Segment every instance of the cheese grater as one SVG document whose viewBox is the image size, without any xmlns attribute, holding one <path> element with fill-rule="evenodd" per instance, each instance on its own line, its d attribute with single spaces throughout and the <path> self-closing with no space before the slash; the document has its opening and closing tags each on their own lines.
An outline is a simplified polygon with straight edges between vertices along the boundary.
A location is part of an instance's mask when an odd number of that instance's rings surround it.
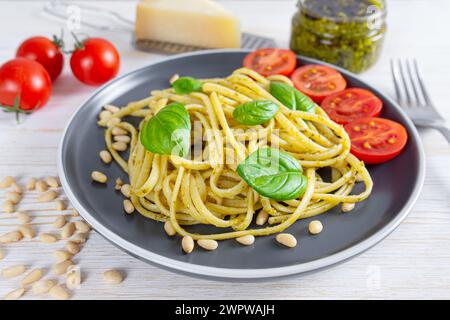
<svg viewBox="0 0 450 320">
<path fill-rule="evenodd" d="M 78 3 L 74 4 L 70 2 L 62 1 L 52 1 L 44 4 L 44 12 L 53 17 L 66 21 L 72 18 L 70 15 L 76 13 L 76 10 L 83 13 L 83 19 L 80 18 L 79 25 L 102 31 L 125 31 L 133 34 L 134 28 L 134 22 L 122 16 L 116 12 L 108 9 L 100 8 Z M 150 40 L 136 40 L 133 35 L 132 42 L 135 48 L 144 51 L 165 53 L 170 54 L 174 54 L 202 50 L 211 48 L 206 48 L 181 44 Z M 243 32 L 241 40 L 241 48 L 254 50 L 259 48 L 276 47 L 275 41 L 270 38 Z M 101 18 L 113 22 L 111 25 L 99 22 L 97 18 Z M 91 18 L 86 20 L 86 13 Z"/>
</svg>

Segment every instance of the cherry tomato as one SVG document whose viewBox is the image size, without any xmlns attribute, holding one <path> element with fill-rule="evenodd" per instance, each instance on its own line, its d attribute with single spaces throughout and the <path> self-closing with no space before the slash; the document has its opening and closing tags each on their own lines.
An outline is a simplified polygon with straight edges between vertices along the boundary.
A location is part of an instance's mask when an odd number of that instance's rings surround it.
<svg viewBox="0 0 450 320">
<path fill-rule="evenodd" d="M 329 95 L 343 90 L 346 86 L 346 81 L 338 71 L 326 66 L 310 64 L 300 67 L 293 72 L 291 78 L 296 88 L 308 96 L 317 103 L 321 103 L 324 98 Z"/>
<path fill-rule="evenodd" d="M 289 50 L 282 49 L 266 48 L 262 48 L 264 49 L 259 49 L 248 54 L 244 59 L 243 63 L 244 67 L 254 70 L 264 76 L 274 75 L 276 74 L 288 76 L 292 73 L 295 68 L 297 63 L 297 59 L 295 53 Z"/>
<path fill-rule="evenodd" d="M 20 100 L 20 110 L 29 111 L 40 108 L 46 104 L 51 94 L 52 88 L 52 83 L 49 75 L 42 65 L 34 61 L 23 58 L 17 58 L 7 62 L 0 67 L 0 105 L 8 107 L 13 107 L 18 97 Z"/>
<path fill-rule="evenodd" d="M 333 121 L 342 124 L 348 123 L 360 118 L 371 117 L 375 117 L 380 114 L 382 107 L 382 101 L 371 92 L 367 90 L 359 88 L 351 88 L 329 95 L 322 101 L 321 106 L 327 113 Z"/>
<path fill-rule="evenodd" d="M 62 53 L 59 47 L 57 42 L 54 42 L 47 38 L 40 36 L 36 36 L 38 37 L 33 37 L 26 40 L 19 46 L 16 53 L 16 57 L 20 57 L 28 59 L 33 60 L 39 63 L 46 69 L 50 76 L 53 82 L 60 74 L 63 68 L 64 62 L 64 58 Z"/>
<path fill-rule="evenodd" d="M 119 55 L 114 45 L 105 39 L 97 38 L 89 38 L 78 44 L 80 45 L 73 53 L 70 60 L 71 69 L 76 78 L 80 81 L 86 84 L 95 86 L 100 85 L 115 77 L 119 71 L 120 61 Z"/>
<path fill-rule="evenodd" d="M 395 157 L 402 151 L 406 144 L 408 136 L 405 128 L 399 123 L 384 118 L 369 117 L 358 119 L 343 126 L 351 138 L 351 152 L 359 159 L 369 164 L 376 164 L 388 161 Z"/>
</svg>

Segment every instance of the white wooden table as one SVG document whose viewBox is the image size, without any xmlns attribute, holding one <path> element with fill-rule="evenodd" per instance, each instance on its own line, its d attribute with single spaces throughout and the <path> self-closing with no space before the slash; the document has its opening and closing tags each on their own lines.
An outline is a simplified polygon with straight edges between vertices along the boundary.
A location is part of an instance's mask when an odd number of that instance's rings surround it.
<svg viewBox="0 0 450 320">
<path fill-rule="evenodd" d="M 424 189 L 413 211 L 395 232 L 375 247 L 348 262 L 321 272 L 305 276 L 260 283 L 238 284 L 195 279 L 166 271 L 137 260 L 116 248 L 94 232 L 81 253 L 74 260 L 81 268 L 84 278 L 82 288 L 73 293 L 73 299 L 202 299 L 217 298 L 221 299 L 268 298 L 284 299 L 313 298 L 374 298 L 378 299 L 411 298 L 450 298 L 450 147 L 436 131 L 424 130 L 421 134 L 427 153 L 427 175 Z M 443 114 L 450 120 L 450 90 L 450 42 L 445 35 L 450 28 L 450 20 L 447 15 L 450 10 L 450 2 L 445 0 L 388 1 L 389 28 L 382 58 L 374 68 L 362 75 L 363 79 L 390 95 L 394 93 L 389 71 L 389 59 L 396 57 L 417 57 L 433 100 Z M 81 102 L 93 92 L 94 88 L 79 84 L 71 75 L 67 64 L 64 73 L 55 84 L 51 100 L 45 108 L 27 118 L 18 126 L 11 114 L 0 114 L 0 177 L 9 174 L 19 177 L 23 184 L 30 176 L 43 177 L 56 174 L 56 152 L 62 131 L 71 115 Z M 63 23 L 45 17 L 41 10 L 43 2 L 10 1 L 0 3 L 0 63 L 10 59 L 21 40 L 37 34 L 50 36 L 58 33 Z M 252 0 L 242 1 L 219 1 L 239 15 L 245 31 L 261 34 L 275 38 L 280 47 L 287 47 L 290 31 L 290 20 L 295 8 L 295 1 L 287 0 L 265 1 Z M 25 241 L 2 247 L 7 256 L 0 263 L 0 268 L 24 263 L 29 267 L 50 268 L 53 263 L 52 251 L 63 245 L 59 244 L 45 246 L 35 241 Z M 116 44 L 122 57 L 121 74 L 160 59 L 163 56 L 136 51 L 130 46 L 130 34 L 111 33 L 83 30 L 91 34 L 108 38 Z M 102 282 L 102 272 L 110 268 L 117 268 L 124 271 L 126 278 L 122 285 L 111 287 Z M 135 2 L 109 2 L 90 3 L 114 9 L 132 18 L 134 14 Z M 6 280 L 0 277 L 0 297 L 19 286 L 20 279 Z M 0 233 L 13 229 L 17 221 L 0 212 Z M 55 218 L 42 216 L 57 213 L 51 210 L 33 211 L 35 223 L 50 222 Z M 36 193 L 26 196 L 19 209 L 36 208 Z M 51 229 L 48 224 L 37 224 L 38 231 Z M 33 295 L 29 292 L 23 297 L 33 299 Z M 47 278 L 54 278 L 49 271 Z M 50 207 L 41 204 L 40 209 Z M 0 199 L 5 196 L 0 190 Z"/>
</svg>

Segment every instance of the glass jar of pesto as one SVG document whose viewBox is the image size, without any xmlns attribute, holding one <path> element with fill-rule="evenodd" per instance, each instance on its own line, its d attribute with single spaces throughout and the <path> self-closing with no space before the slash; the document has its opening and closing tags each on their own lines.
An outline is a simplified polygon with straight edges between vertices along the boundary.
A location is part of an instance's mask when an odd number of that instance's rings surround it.
<svg viewBox="0 0 450 320">
<path fill-rule="evenodd" d="M 376 62 L 380 54 L 386 30 L 386 8 L 384 0 L 298 0 L 298 10 L 292 20 L 292 29 L 290 47 L 294 52 L 338 65 L 353 72 L 359 73 L 367 69 Z"/>
</svg>

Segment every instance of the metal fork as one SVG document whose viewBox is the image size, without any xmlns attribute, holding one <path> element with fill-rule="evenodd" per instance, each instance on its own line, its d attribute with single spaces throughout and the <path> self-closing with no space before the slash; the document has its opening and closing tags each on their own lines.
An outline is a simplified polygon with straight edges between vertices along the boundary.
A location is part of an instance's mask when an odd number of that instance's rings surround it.
<svg viewBox="0 0 450 320">
<path fill-rule="evenodd" d="M 414 59 L 410 60 L 406 59 L 403 61 L 399 59 L 395 60 L 391 59 L 391 71 L 394 83 L 397 99 L 397 101 L 412 120 L 417 127 L 424 127 L 433 128 L 441 132 L 450 144 L 450 130 L 447 126 L 444 119 L 438 112 L 434 106 L 425 87 L 424 83 L 418 69 L 417 61 Z"/>
</svg>

